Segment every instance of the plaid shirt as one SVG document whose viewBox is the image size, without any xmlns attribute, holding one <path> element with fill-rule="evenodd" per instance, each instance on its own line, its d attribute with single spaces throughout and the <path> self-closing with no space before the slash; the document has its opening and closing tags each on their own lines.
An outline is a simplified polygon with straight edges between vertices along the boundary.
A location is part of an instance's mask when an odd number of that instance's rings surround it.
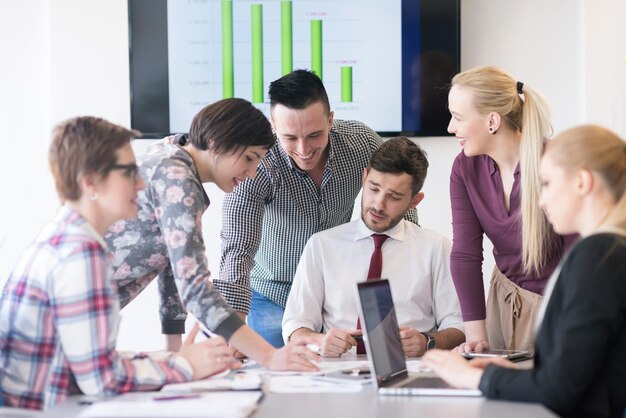
<svg viewBox="0 0 626 418">
<path fill-rule="evenodd" d="M 88 395 L 111 395 L 131 391 L 155 389 L 167 383 L 189 381 L 192 373 L 190 365 L 181 357 L 170 353 L 126 355 L 114 351 L 119 321 L 119 302 L 106 247 L 102 239 L 78 213 L 65 206 L 60 209 L 55 220 L 46 225 L 34 243 L 25 250 L 3 291 L 0 307 L 0 384 L 5 405 L 33 409 L 49 408 L 64 400 L 68 395 L 81 392 Z"/>
<path fill-rule="evenodd" d="M 248 313 L 251 301 L 251 288 L 284 307 L 286 303 L 297 266 L 306 242 L 314 234 L 350 221 L 353 211 L 355 200 L 362 186 L 363 169 L 368 165 L 371 154 L 382 142 L 381 137 L 361 122 L 335 120 L 329 134 L 329 154 L 319 189 L 311 177 L 295 165 L 277 142 L 258 166 L 256 178 L 238 185 L 233 192 L 225 196 L 223 207 L 222 251 L 219 278 L 214 278 L 214 286 L 220 290 L 229 304 L 238 311 Z M 409 218 L 417 222 L 416 211 L 411 210 Z"/>
</svg>

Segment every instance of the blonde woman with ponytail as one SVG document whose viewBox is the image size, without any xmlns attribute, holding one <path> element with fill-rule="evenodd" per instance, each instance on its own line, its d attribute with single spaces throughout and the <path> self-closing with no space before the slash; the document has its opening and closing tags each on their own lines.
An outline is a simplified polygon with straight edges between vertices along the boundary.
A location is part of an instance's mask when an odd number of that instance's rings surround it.
<svg viewBox="0 0 626 418">
<path fill-rule="evenodd" d="M 551 133 L 549 110 L 546 100 L 538 91 L 514 79 L 503 71 L 494 67 L 478 67 L 458 74 L 453 78 L 449 98 L 450 121 L 448 131 L 456 135 L 463 149 L 456 159 L 452 168 L 450 188 L 453 230 L 453 245 L 451 257 L 451 271 L 461 305 L 467 340 L 458 349 L 463 351 L 482 350 L 490 348 L 532 350 L 533 340 L 532 327 L 546 282 L 558 262 L 567 243 L 553 232 L 537 203 L 540 191 L 539 162 L 547 139 Z M 493 272 L 487 302 L 485 306 L 482 269 L 483 251 L 482 242 L 485 234 L 493 244 L 496 267 Z"/>
<path fill-rule="evenodd" d="M 540 173 L 543 186 L 539 203 L 558 234 L 580 234 L 581 238 L 564 257 L 547 284 L 537 323 L 534 369 L 520 370 L 504 359 L 468 362 L 455 353 L 434 350 L 424 355 L 423 362 L 456 387 L 478 388 L 489 398 L 542 403 L 562 417 L 610 417 L 621 418 L 626 410 L 626 290 L 626 142 L 605 128 L 587 125 L 568 130 L 551 140 L 541 161 Z"/>
</svg>

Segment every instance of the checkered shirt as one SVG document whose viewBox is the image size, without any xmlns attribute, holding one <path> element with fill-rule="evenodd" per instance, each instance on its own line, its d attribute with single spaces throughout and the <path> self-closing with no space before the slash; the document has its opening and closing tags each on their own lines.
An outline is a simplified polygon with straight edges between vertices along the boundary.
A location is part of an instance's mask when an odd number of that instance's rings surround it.
<svg viewBox="0 0 626 418">
<path fill-rule="evenodd" d="M 382 142 L 381 138 L 372 130 L 360 122 L 335 120 L 329 134 L 329 155 L 324 171 L 320 189 L 307 173 L 298 168 L 282 149 L 278 141 L 258 166 L 256 178 L 238 185 L 234 192 L 226 195 L 223 205 L 222 254 L 220 264 L 219 278 L 214 278 L 214 284 L 222 293 L 227 302 L 238 311 L 248 313 L 251 301 L 251 288 L 264 295 L 281 306 L 285 306 L 299 259 L 306 243 L 313 234 L 350 221 L 355 200 L 362 186 L 363 169 L 367 166 L 372 153 Z M 410 219 L 417 222 L 416 212 L 412 210 Z"/>
</svg>

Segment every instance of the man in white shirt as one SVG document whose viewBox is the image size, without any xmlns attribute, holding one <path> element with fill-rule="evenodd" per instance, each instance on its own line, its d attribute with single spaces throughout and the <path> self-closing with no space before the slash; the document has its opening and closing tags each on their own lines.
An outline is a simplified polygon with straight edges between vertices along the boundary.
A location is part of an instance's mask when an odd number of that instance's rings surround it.
<svg viewBox="0 0 626 418">
<path fill-rule="evenodd" d="M 427 349 L 436 348 L 452 349 L 465 340 L 458 298 L 454 288 L 449 269 L 450 243 L 444 236 L 403 220 L 405 213 L 416 206 L 425 197 L 421 191 L 428 167 L 426 155 L 420 147 L 406 137 L 387 140 L 372 156 L 363 176 L 363 190 L 360 219 L 313 235 L 307 243 L 298 266 L 282 323 L 283 337 L 285 341 L 305 335 L 317 336 L 322 356 L 338 357 L 358 344 L 355 336 L 362 335 L 357 326 L 358 316 L 354 284 L 367 279 L 374 247 L 373 234 L 384 234 L 388 236 L 382 244 L 382 269 L 379 277 L 389 279 L 397 315 L 404 352 L 408 356 L 421 356 Z"/>
</svg>

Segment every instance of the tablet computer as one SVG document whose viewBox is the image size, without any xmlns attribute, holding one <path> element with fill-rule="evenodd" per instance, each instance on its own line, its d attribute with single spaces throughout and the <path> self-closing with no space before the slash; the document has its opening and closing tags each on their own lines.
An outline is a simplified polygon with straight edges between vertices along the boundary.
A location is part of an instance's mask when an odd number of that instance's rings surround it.
<svg viewBox="0 0 626 418">
<path fill-rule="evenodd" d="M 494 349 L 490 349 L 490 350 L 478 352 L 466 352 L 462 354 L 467 358 L 488 358 L 499 357 L 511 360 L 520 359 L 526 359 L 532 357 L 529 351 L 523 350 L 516 350 Z"/>
</svg>

